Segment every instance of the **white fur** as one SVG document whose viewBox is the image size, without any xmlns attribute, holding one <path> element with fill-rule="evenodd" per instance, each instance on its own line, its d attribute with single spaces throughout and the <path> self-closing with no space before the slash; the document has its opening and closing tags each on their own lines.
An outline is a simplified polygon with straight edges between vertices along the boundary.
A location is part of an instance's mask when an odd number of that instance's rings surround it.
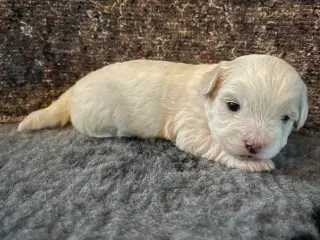
<svg viewBox="0 0 320 240">
<path fill-rule="evenodd" d="M 69 117 L 74 127 L 82 133 L 94 137 L 131 136 L 138 136 L 143 138 L 158 137 L 170 139 L 181 149 L 196 155 L 224 164 L 229 167 L 250 171 L 261 171 L 274 169 L 274 164 L 270 159 L 276 155 L 286 144 L 294 123 L 301 128 L 305 122 L 308 114 L 307 89 L 297 72 L 285 61 L 276 57 L 264 55 L 247 55 L 231 61 L 226 61 L 213 65 L 194 65 L 162 61 L 136 60 L 110 65 L 89 74 L 78 82 L 59 99 L 47 108 L 30 114 L 19 126 L 18 130 L 23 131 L 51 127 L 63 122 L 62 118 Z M 263 146 L 258 154 L 250 154 L 245 146 L 245 140 L 248 144 Z M 226 105 L 230 101 L 240 103 L 240 110 L 236 112 L 230 111 Z M 285 123 L 280 119 L 287 114 L 291 119 Z"/>
</svg>

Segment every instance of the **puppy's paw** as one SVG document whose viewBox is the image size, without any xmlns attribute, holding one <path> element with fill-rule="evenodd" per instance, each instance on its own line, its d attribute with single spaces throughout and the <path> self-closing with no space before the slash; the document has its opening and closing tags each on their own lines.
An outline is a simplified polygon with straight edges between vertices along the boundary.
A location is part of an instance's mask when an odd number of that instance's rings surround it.
<svg viewBox="0 0 320 240">
<path fill-rule="evenodd" d="M 241 169 L 248 172 L 256 172 L 271 171 L 275 169 L 275 165 L 273 161 L 269 159 L 268 160 L 264 160 L 248 161 L 244 161 L 238 160 L 242 162 L 243 162 L 240 167 L 240 169 Z"/>
<path fill-rule="evenodd" d="M 225 165 L 230 168 L 235 168 L 248 172 L 256 172 L 271 171 L 275 169 L 275 166 L 273 161 L 269 159 L 265 160 L 241 160 L 227 154 L 222 157 L 218 158 L 217 161 Z"/>
</svg>

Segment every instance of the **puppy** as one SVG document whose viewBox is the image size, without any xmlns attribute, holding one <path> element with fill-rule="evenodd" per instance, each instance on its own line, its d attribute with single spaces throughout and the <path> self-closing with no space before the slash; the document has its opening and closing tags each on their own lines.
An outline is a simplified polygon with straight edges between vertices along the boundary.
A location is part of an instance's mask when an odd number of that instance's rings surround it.
<svg viewBox="0 0 320 240">
<path fill-rule="evenodd" d="M 158 137 L 168 139 L 174 142 L 178 148 L 197 156 L 218 162 L 232 168 L 236 168 L 246 171 L 268 171 L 275 168 L 272 158 L 286 145 L 288 137 L 293 128 L 299 129 L 305 124 L 308 113 L 307 88 L 294 68 L 280 58 L 266 55 L 246 55 L 231 61 L 223 61 L 218 64 L 210 65 L 205 64 L 195 65 L 163 61 L 135 60 L 112 64 L 91 73 L 80 80 L 70 89 L 48 107 L 30 114 L 18 125 L 18 131 L 33 130 L 65 125 L 69 120 L 80 133 L 96 138 L 137 136 L 143 138 L 151 138 Z"/>
</svg>

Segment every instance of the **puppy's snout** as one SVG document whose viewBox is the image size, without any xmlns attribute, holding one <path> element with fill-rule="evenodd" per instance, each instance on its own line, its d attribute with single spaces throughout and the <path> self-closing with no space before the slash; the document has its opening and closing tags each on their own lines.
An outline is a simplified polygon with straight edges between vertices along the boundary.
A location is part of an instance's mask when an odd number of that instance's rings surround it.
<svg viewBox="0 0 320 240">
<path fill-rule="evenodd" d="M 252 145 L 245 143 L 245 146 L 249 153 L 252 154 L 256 154 L 260 152 L 262 148 L 262 146 L 260 145 L 256 145 L 254 144 Z"/>
</svg>

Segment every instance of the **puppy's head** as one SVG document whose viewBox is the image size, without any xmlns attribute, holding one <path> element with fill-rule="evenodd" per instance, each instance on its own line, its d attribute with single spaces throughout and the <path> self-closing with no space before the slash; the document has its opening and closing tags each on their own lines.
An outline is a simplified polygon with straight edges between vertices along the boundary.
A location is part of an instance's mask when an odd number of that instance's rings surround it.
<svg viewBox="0 0 320 240">
<path fill-rule="evenodd" d="M 300 129 L 304 124 L 308 114 L 308 109 L 307 88 L 294 68 L 280 58 L 266 55 L 246 55 L 231 61 L 220 62 L 213 70 L 206 73 L 202 78 L 199 90 L 204 97 L 205 101 L 205 109 L 209 125 L 213 135 L 225 151 L 234 156 L 241 159 L 246 159 L 250 158 L 259 159 L 266 159 L 274 157 L 286 144 L 289 135 L 293 128 Z"/>
</svg>

